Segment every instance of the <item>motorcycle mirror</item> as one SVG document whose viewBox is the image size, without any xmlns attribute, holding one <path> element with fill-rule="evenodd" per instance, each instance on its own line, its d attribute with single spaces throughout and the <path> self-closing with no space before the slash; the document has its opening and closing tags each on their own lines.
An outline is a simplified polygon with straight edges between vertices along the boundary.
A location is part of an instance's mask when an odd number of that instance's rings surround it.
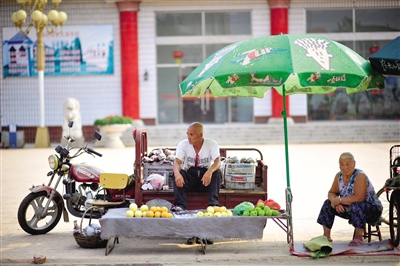
<svg viewBox="0 0 400 266">
<path fill-rule="evenodd" d="M 98 131 L 96 131 L 94 132 L 94 136 L 99 142 L 101 140 L 102 136 Z"/>
<path fill-rule="evenodd" d="M 70 128 L 74 127 L 73 126 L 73 121 L 69 121 L 68 126 Z"/>
</svg>

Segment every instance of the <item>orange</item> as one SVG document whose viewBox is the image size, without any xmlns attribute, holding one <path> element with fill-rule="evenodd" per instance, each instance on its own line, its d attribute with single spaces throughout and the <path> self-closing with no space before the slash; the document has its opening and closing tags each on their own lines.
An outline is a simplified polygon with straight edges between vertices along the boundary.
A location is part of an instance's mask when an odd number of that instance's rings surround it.
<svg viewBox="0 0 400 266">
<path fill-rule="evenodd" d="M 168 218 L 168 212 L 162 212 L 161 215 L 162 218 Z"/>
<path fill-rule="evenodd" d="M 168 213 L 168 217 L 166 218 L 173 218 L 173 214 L 172 213 Z"/>
<path fill-rule="evenodd" d="M 153 213 L 157 211 L 157 206 L 152 206 L 150 209 Z"/>
<path fill-rule="evenodd" d="M 156 218 L 160 218 L 161 214 L 161 212 L 158 212 L 158 211 L 154 213 L 154 217 Z"/>
<path fill-rule="evenodd" d="M 161 212 L 161 207 L 157 206 L 156 209 L 156 211 Z"/>
<path fill-rule="evenodd" d="M 150 210 L 151 211 L 147 211 L 146 213 L 146 217 L 152 218 L 153 216 L 154 218 L 154 212 Z"/>
<path fill-rule="evenodd" d="M 164 207 L 161 207 L 161 212 L 169 212 L 168 208 L 166 206 L 162 206 Z"/>
<path fill-rule="evenodd" d="M 221 212 L 221 210 L 222 212 L 221 207 L 217 206 L 215 207 L 214 208 L 214 212 Z"/>
</svg>

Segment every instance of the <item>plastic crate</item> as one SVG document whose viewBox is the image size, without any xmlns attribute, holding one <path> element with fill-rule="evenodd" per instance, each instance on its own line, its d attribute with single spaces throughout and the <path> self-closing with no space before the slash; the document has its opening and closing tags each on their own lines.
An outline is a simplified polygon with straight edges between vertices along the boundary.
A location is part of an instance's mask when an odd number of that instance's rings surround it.
<svg viewBox="0 0 400 266">
<path fill-rule="evenodd" d="M 255 178 L 256 164 L 247 164 L 237 163 L 235 164 L 226 164 L 225 169 L 224 177 L 225 181 L 225 187 L 228 189 L 232 189 L 255 190 Z"/>
<path fill-rule="evenodd" d="M 167 183 L 170 189 L 174 187 L 174 180 L 173 169 L 173 165 L 166 164 L 148 163 L 144 163 L 143 166 L 144 167 L 143 172 L 143 178 L 147 178 L 149 175 L 154 174 L 158 174 L 164 176 L 164 172 L 168 172 L 168 181 Z"/>
</svg>

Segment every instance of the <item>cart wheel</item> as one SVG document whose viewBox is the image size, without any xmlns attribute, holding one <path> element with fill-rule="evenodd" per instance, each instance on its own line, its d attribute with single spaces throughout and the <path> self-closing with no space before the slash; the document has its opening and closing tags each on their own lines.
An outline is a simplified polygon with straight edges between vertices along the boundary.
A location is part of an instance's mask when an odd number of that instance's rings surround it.
<svg viewBox="0 0 400 266">
<path fill-rule="evenodd" d="M 390 227 L 390 235 L 392 244 L 396 247 L 398 246 L 400 241 L 399 236 L 400 230 L 400 226 L 398 226 L 399 220 L 399 215 L 398 211 L 400 206 L 400 191 L 398 190 L 392 192 L 392 194 L 390 198 L 390 209 L 389 213 Z"/>
<path fill-rule="evenodd" d="M 388 189 L 384 187 L 377 192 L 377 195 L 383 206 L 383 210 L 380 219 L 381 217 L 382 222 L 383 222 L 388 225 L 390 225 L 389 216 L 389 209 L 390 197 L 392 193 L 392 189 Z M 397 223 L 393 226 L 397 227 Z M 386 193 L 386 190 L 388 190 L 388 193 Z"/>
</svg>

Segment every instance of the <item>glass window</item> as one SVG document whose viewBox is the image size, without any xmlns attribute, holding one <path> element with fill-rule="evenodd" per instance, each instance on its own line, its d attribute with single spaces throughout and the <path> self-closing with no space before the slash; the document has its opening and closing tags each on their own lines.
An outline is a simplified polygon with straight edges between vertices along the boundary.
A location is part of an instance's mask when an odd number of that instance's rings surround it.
<svg viewBox="0 0 400 266">
<path fill-rule="evenodd" d="M 355 9 L 355 20 L 356 32 L 383 32 L 396 31 L 400 31 L 400 9 L 399 8 L 395 9 Z"/>
<path fill-rule="evenodd" d="M 307 33 L 330 33 L 339 32 L 381 32 L 400 31 L 400 8 L 395 8 L 393 9 L 355 9 L 355 17 L 354 19 L 352 10 L 308 10 L 306 13 Z M 353 29 L 353 21 L 355 21 L 355 29 Z"/>
<path fill-rule="evenodd" d="M 179 92 L 178 88 L 179 72 L 179 68 L 165 68 L 159 67 L 157 70 L 157 89 L 158 87 L 157 96 L 157 106 L 153 107 L 158 109 L 158 121 L 160 124 L 171 123 L 180 123 L 180 118 L 179 101 L 180 99 L 178 94 Z"/>
<path fill-rule="evenodd" d="M 207 58 L 213 54 L 214 53 L 228 45 L 230 44 L 209 44 L 207 45 L 206 46 L 206 58 Z"/>
<path fill-rule="evenodd" d="M 156 16 L 156 32 L 157 36 L 181 36 L 202 35 L 201 26 L 201 13 L 157 13 Z"/>
<path fill-rule="evenodd" d="M 253 98 L 237 98 L 233 97 L 227 98 L 215 98 L 210 94 L 200 98 L 185 98 L 181 101 L 179 95 L 178 83 L 190 74 L 196 66 L 200 64 L 208 57 L 220 49 L 231 43 L 210 43 L 211 35 L 251 35 L 251 12 L 201 12 L 194 14 L 195 13 L 156 14 L 157 32 L 158 37 L 201 35 L 198 44 L 187 45 L 180 41 L 172 45 L 157 45 L 157 82 L 158 104 L 156 108 L 158 109 L 158 123 L 163 124 L 199 121 L 213 123 L 238 122 L 253 122 Z M 184 54 L 180 61 L 180 65 L 171 65 L 177 63 L 172 53 L 177 50 L 181 51 Z M 230 115 L 227 110 L 231 110 Z M 185 22 L 189 19 L 189 23 Z"/>
<path fill-rule="evenodd" d="M 377 48 L 385 46 L 386 44 L 390 42 L 390 40 L 366 40 L 364 41 L 355 41 L 355 47 L 348 46 L 348 47 L 353 49 L 354 50 L 364 58 L 367 59 L 373 52 L 375 45 Z"/>
<path fill-rule="evenodd" d="M 241 97 L 231 97 L 230 104 L 231 102 L 231 118 L 232 122 L 252 122 L 253 120 L 253 98 Z"/>
<path fill-rule="evenodd" d="M 200 63 L 203 61 L 202 52 L 202 46 L 200 45 L 158 45 L 157 48 L 157 63 L 160 64 L 171 64 L 176 63 L 175 59 L 173 56 L 173 52 L 177 50 L 178 50 L 183 53 L 183 57 L 180 59 L 182 64 L 183 63 Z"/>
<path fill-rule="evenodd" d="M 306 21 L 307 33 L 323 33 L 346 32 L 352 32 L 352 25 L 353 21 L 352 16 L 352 10 L 307 10 L 306 13 Z"/>
<path fill-rule="evenodd" d="M 228 12 L 220 12 L 216 13 L 205 13 L 205 34 L 208 35 L 250 35 L 251 33 L 250 12 L 234 12 L 226 13 Z"/>
</svg>

